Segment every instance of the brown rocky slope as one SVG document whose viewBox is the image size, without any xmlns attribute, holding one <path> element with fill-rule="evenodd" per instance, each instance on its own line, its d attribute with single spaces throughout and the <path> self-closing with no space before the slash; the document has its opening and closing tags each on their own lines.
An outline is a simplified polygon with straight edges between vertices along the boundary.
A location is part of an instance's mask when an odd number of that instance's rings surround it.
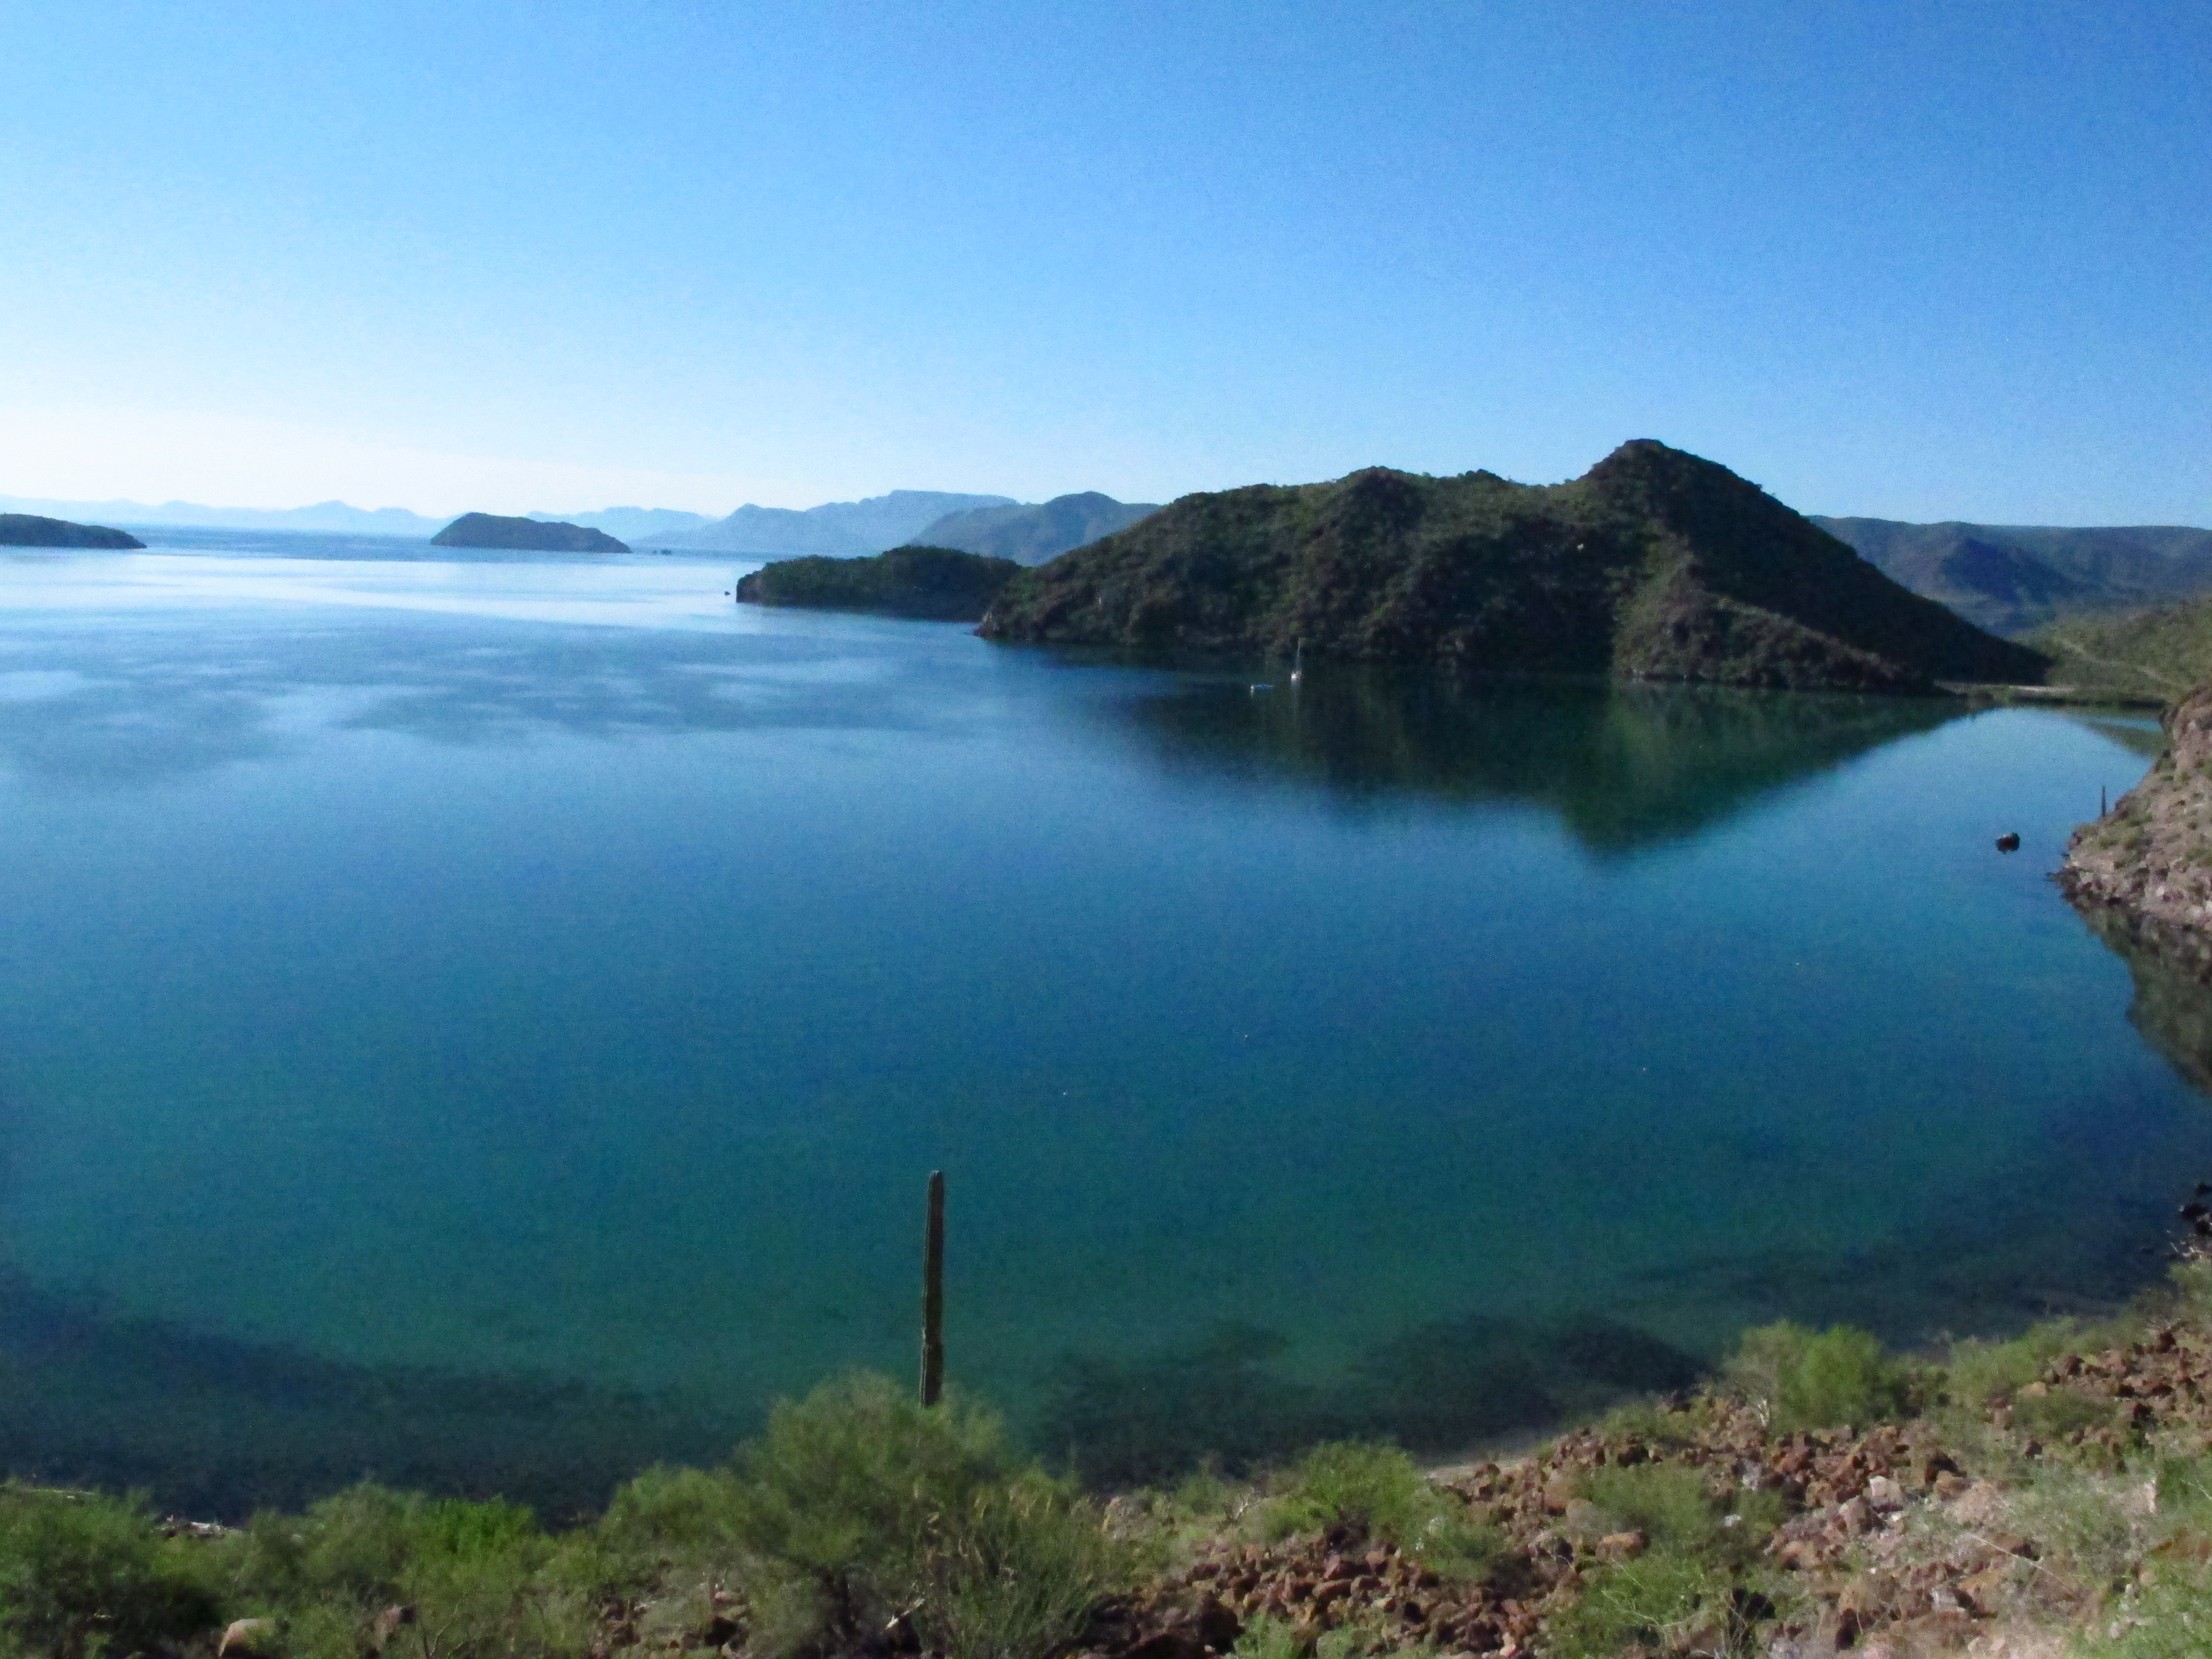
<svg viewBox="0 0 2212 1659">
<path fill-rule="evenodd" d="M 2085 909 L 2101 907 L 2122 912 L 2135 931 L 2154 934 L 2165 949 L 2212 962 L 2212 684 L 2191 693 L 2163 716 L 2170 745 L 2137 787 L 2123 796 L 2105 816 L 2075 831 L 2056 878 L 2070 900 Z"/>
</svg>

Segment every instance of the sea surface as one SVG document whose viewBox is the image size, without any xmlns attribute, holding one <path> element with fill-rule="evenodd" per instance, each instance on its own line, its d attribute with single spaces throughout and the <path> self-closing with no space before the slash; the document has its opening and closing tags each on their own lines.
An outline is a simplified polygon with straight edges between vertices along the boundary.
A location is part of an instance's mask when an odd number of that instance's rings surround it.
<svg viewBox="0 0 2212 1659">
<path fill-rule="evenodd" d="M 472 556 L 381 538 L 191 531 L 133 554 L 10 552 L 0 568 L 0 1451 L 16 1471 L 148 1485 L 163 1502 L 229 1512 L 368 1474 L 580 1509 L 653 1456 L 716 1457 L 773 1400 L 850 1366 L 912 1370 L 925 1177 L 948 1176 L 950 1371 L 1051 1456 L 1108 1481 L 1265 1457 L 1316 1433 L 1389 1432 L 1437 1453 L 1505 1437 L 1614 1392 L 1677 1382 L 1754 1321 L 1851 1319 L 1907 1344 L 2107 1304 L 2152 1280 L 2173 1206 L 2212 1166 L 2212 1114 L 2122 959 L 2073 915 L 2048 880 L 2070 829 L 2139 778 L 2159 737 L 2144 718 L 1897 700 L 1444 679 L 1310 665 L 1153 665 L 988 645 L 957 626 L 735 606 L 736 562 L 704 556 Z"/>
</svg>

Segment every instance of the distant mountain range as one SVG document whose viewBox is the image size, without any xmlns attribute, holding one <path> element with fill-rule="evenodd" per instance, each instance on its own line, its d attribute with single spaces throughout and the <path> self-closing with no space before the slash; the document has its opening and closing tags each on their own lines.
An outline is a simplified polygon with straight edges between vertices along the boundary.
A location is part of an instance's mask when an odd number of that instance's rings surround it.
<svg viewBox="0 0 2212 1659">
<path fill-rule="evenodd" d="M 1126 527 L 1160 509 L 1155 503 L 1124 503 L 1095 491 L 1061 495 L 1042 504 L 988 506 L 947 514 L 912 537 L 916 544 L 953 549 L 1033 567 Z"/>
<path fill-rule="evenodd" d="M 897 489 L 880 497 L 823 504 L 805 511 L 747 505 L 722 519 L 666 508 L 619 506 L 576 514 L 534 511 L 523 516 L 543 522 L 564 522 L 599 530 L 635 548 L 728 552 L 760 557 L 864 556 L 908 543 L 949 546 L 1033 565 L 1120 528 L 1156 509 L 1149 504 L 1125 504 L 1093 491 L 1030 506 L 1002 495 Z M 289 509 L 215 507 L 179 501 L 151 504 L 125 499 L 94 502 L 0 496 L 0 510 L 95 523 L 335 532 L 430 540 L 451 520 L 398 508 L 362 509 L 336 501 Z"/>
<path fill-rule="evenodd" d="M 715 522 L 705 515 L 672 509 L 618 506 L 592 512 L 558 514 L 534 511 L 523 516 L 542 522 L 563 522 L 598 530 L 634 546 L 674 545 L 671 538 Z"/>
<path fill-rule="evenodd" d="M 916 539 L 919 533 L 945 516 L 976 508 L 1017 505 L 1006 496 L 896 489 L 884 495 L 856 501 L 831 502 L 803 511 L 745 505 L 724 519 L 667 537 L 646 538 L 647 546 L 744 554 L 769 559 L 817 556 L 837 557 L 866 556 Z"/>
<path fill-rule="evenodd" d="M 1847 544 L 1893 579 L 1997 635 L 2019 635 L 2063 618 L 2152 606 L 2212 591 L 2212 531 L 2179 526 L 2061 527 L 1996 526 L 1955 522 L 1920 525 L 1875 519 L 1815 517 L 1812 521 Z"/>
<path fill-rule="evenodd" d="M 159 525 L 265 530 L 287 530 L 392 536 L 426 540 L 448 521 L 442 518 L 427 518 L 402 508 L 359 509 L 337 500 L 289 509 L 213 507 L 179 501 L 149 504 L 124 499 L 94 501 L 0 496 L 0 511 L 32 514 L 100 524 Z"/>
<path fill-rule="evenodd" d="M 2212 592 L 2212 530 L 2180 526 L 2055 527 L 1819 516 L 1809 521 L 1844 542 L 1887 576 L 1992 633 L 2014 638 L 2057 622 L 2161 605 Z M 814 555 L 856 558 L 907 544 L 948 547 L 1034 567 L 1122 530 L 1161 510 L 1150 503 L 1124 503 L 1096 491 L 1071 494 L 1030 505 L 1000 495 L 898 489 L 880 496 L 797 510 L 747 505 L 722 519 L 668 508 L 616 506 L 590 512 L 523 515 L 544 522 L 567 522 L 599 530 L 635 548 L 720 552 L 772 560 Z M 289 509 L 216 507 L 186 501 L 79 501 L 0 495 L 0 511 L 111 526 L 170 526 L 379 535 L 428 542 L 450 521 L 397 507 L 362 509 L 337 500 Z"/>
</svg>

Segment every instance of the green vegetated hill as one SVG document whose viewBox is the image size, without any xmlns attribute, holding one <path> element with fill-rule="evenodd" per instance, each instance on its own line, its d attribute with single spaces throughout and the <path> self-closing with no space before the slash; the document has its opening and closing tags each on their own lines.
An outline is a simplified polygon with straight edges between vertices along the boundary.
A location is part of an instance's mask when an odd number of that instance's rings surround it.
<svg viewBox="0 0 2212 1659">
<path fill-rule="evenodd" d="M 1646 439 L 1625 444 L 1582 477 L 1557 486 L 1522 486 L 1485 471 L 1441 478 L 1371 467 L 1328 484 L 1254 487 L 1185 497 L 1137 524 L 1012 580 L 978 630 L 991 639 L 1287 655 L 1300 644 L 1315 657 L 1374 661 L 1440 661 L 1472 671 L 1557 672 L 1757 686 L 1915 691 L 1944 680 L 2033 684 L 2045 666 L 2039 653 L 1995 638 L 1889 579 L 1839 541 L 1722 466 Z"/>
<path fill-rule="evenodd" d="M 1020 567 L 1011 562 L 936 546 L 901 546 L 866 558 L 802 557 L 771 562 L 739 580 L 735 596 L 739 602 L 768 605 L 858 611 L 930 620 L 977 621 Z"/>
<path fill-rule="evenodd" d="M 0 513 L 0 546 L 123 550 L 144 548 L 144 543 L 124 532 L 104 526 L 76 523 L 39 515 Z"/>
<path fill-rule="evenodd" d="M 1159 510 L 1156 503 L 1123 503 L 1097 491 L 1062 495 L 1040 504 L 987 507 L 946 514 L 915 538 L 919 544 L 951 547 L 1034 567 L 1133 524 Z"/>
<path fill-rule="evenodd" d="M 2077 616 L 2051 623 L 2027 635 L 2022 641 L 2051 658 L 2050 681 L 2086 692 L 2155 702 L 2172 702 L 2212 678 L 2212 594 L 2166 605 L 2118 613 Z"/>
<path fill-rule="evenodd" d="M 1815 518 L 1813 522 L 1853 546 L 1864 558 L 1914 592 L 1941 601 L 1979 626 L 2013 637 L 2061 618 L 2148 606 L 2212 590 L 2212 531 L 2178 526 L 2060 527 L 1981 525 L 1954 521 L 1923 525 L 1864 518 Z"/>
<path fill-rule="evenodd" d="M 430 540 L 434 546 L 514 550 L 623 553 L 630 550 L 626 544 L 603 532 L 569 523 L 471 512 L 453 521 Z"/>
</svg>

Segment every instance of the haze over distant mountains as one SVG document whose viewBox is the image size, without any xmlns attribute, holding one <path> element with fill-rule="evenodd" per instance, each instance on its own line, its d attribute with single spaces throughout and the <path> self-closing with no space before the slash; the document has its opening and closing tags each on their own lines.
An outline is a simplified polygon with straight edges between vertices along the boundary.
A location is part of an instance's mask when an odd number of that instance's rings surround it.
<svg viewBox="0 0 2212 1659">
<path fill-rule="evenodd" d="M 945 515 L 976 508 L 1017 505 L 1006 496 L 896 489 L 884 495 L 853 501 L 827 503 L 805 511 L 744 505 L 724 519 L 674 536 L 650 540 L 651 546 L 740 553 L 767 558 L 817 556 L 846 557 L 869 556 L 916 539 L 918 533 Z"/>
<path fill-rule="evenodd" d="M 1923 525 L 1865 518 L 1815 518 L 1812 520 L 1902 585 L 1945 605 L 1983 629 L 2008 637 L 2024 634 L 2060 618 L 2151 606 L 2212 591 L 2212 531 L 2179 526 L 2057 527 L 1983 525 L 1955 521 Z"/>
<path fill-rule="evenodd" d="M 1124 528 L 1159 510 L 1157 503 L 1123 503 L 1096 491 L 1061 495 L 1042 504 L 983 507 L 945 514 L 911 538 L 917 544 L 957 550 L 1033 567 Z"/>
<path fill-rule="evenodd" d="M 262 530 L 288 530 L 392 536 L 426 540 L 448 522 L 446 518 L 424 517 L 403 508 L 361 509 L 337 500 L 289 509 L 213 507 L 176 500 L 153 505 L 125 499 L 98 501 L 0 496 L 0 510 L 102 523 L 140 526 L 160 525 Z"/>
<path fill-rule="evenodd" d="M 533 511 L 522 516 L 543 522 L 565 522 L 599 530 L 634 547 L 736 553 L 767 558 L 869 556 L 898 545 L 921 542 L 1036 563 L 1120 528 L 1156 509 L 1149 504 L 1125 504 L 1097 492 L 1070 495 L 1031 506 L 1003 495 L 896 489 L 880 496 L 797 510 L 745 505 L 721 520 L 670 508 L 615 506 L 586 513 Z M 0 496 L 0 510 L 102 523 L 385 535 L 427 542 L 449 521 L 397 507 L 364 510 L 337 501 L 287 509 L 215 507 L 176 500 L 153 505 L 130 500 L 84 501 Z"/>
</svg>

